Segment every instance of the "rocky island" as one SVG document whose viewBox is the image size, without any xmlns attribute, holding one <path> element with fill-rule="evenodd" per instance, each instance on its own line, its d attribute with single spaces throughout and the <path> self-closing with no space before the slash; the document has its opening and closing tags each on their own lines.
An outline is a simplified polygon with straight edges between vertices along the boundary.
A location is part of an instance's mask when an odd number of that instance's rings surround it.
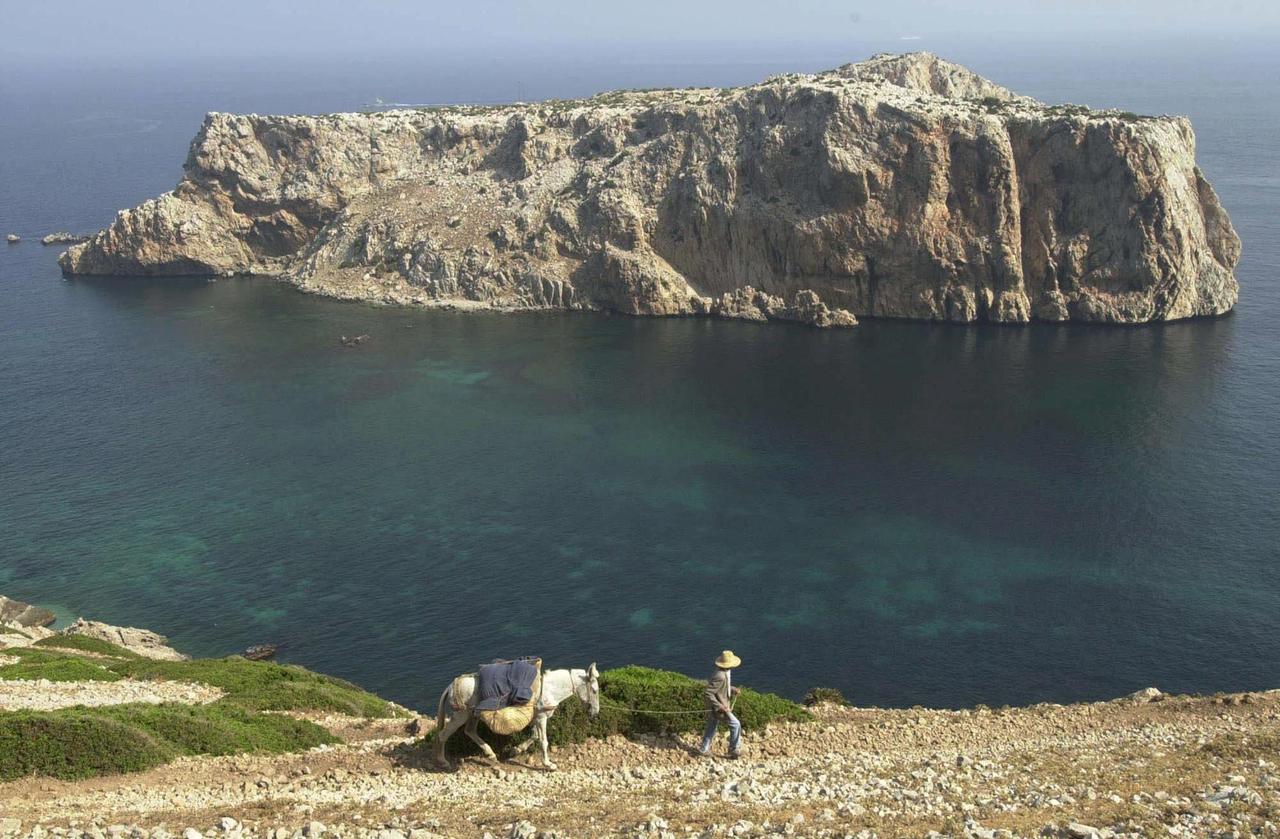
<svg viewBox="0 0 1280 839">
<path fill-rule="evenodd" d="M 817 74 L 788 74 L 742 88 L 618 91 L 583 100 L 309 116 L 208 115 L 193 143 L 177 189 L 121 213 L 110 227 L 60 257 L 66 275 L 268 275 L 332 297 L 399 304 L 502 309 L 602 309 L 637 315 L 701 315 L 853 326 L 858 316 L 1013 323 L 1036 321 L 1150 322 L 1226 313 L 1237 301 L 1240 242 L 1213 189 L 1195 165 L 1195 140 L 1189 120 L 1043 104 L 929 54 L 885 55 Z"/>
</svg>

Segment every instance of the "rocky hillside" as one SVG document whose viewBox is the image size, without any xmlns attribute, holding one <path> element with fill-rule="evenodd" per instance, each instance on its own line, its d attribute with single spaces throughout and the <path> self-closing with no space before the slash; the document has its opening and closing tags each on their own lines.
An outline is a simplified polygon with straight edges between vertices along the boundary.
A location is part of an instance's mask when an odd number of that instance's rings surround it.
<svg viewBox="0 0 1280 839">
<path fill-rule="evenodd" d="M 1222 314 L 1236 303 L 1239 241 L 1213 190 L 1194 163 L 1194 136 L 1188 120 L 1048 105 L 1020 96 L 930 54 L 882 56 L 815 75 L 784 75 L 744 88 L 613 92 L 584 100 L 488 107 L 451 107 L 310 117 L 209 114 L 192 145 L 184 177 L 175 190 L 122 213 L 109 228 L 61 256 L 66 274 L 259 274 L 279 277 L 306 290 L 348 299 L 452 307 L 604 309 L 639 315 L 706 315 L 852 326 L 856 315 L 962 321 L 1076 320 L 1132 323 Z"/>
<path fill-rule="evenodd" d="M 240 659 L 192 660 L 156 652 L 153 638 L 132 650 L 92 635 L 50 630 L 33 644 L 30 625 L 1 633 L 0 692 L 0 836 L 33 839 L 374 839 L 633 837 L 952 837 L 964 839 L 1271 836 L 1280 833 L 1280 692 L 1179 698 L 1148 689 L 1112 702 L 968 710 L 881 710 L 821 704 L 807 721 L 787 721 L 747 731 L 743 759 L 699 758 L 692 733 L 616 737 L 555 748 L 556 773 L 525 757 L 496 764 L 468 757 L 450 772 L 433 767 L 425 738 L 431 720 L 407 724 L 405 711 L 348 684 L 297 668 Z"/>
</svg>

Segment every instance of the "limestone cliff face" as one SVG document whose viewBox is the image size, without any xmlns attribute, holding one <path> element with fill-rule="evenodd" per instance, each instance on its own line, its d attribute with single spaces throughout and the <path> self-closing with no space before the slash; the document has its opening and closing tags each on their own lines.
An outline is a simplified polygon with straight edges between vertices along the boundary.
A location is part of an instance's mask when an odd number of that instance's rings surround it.
<svg viewBox="0 0 1280 839">
<path fill-rule="evenodd" d="M 398 303 L 503 308 L 599 308 L 640 315 L 700 314 L 850 325 L 854 314 L 959 321 L 1067 320 L 1141 322 L 1224 313 L 1235 304 L 1240 243 L 1214 192 L 1195 165 L 1193 129 L 1184 118 L 1153 118 L 1036 103 L 928 54 L 882 56 L 820 74 L 781 76 L 744 88 L 609 93 L 581 101 L 304 117 L 210 114 L 192 144 L 184 178 L 174 191 L 119 214 L 112 226 L 62 256 L 68 274 L 266 274 L 331 296 Z"/>
</svg>

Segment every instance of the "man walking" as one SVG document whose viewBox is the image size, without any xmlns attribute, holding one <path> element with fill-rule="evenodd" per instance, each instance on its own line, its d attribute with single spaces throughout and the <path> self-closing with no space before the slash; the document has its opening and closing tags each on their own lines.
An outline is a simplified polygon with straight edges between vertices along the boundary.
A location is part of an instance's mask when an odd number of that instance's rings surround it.
<svg viewBox="0 0 1280 839">
<path fill-rule="evenodd" d="M 722 718 L 729 726 L 729 757 L 736 760 L 740 755 L 741 724 L 732 711 L 732 699 L 740 690 L 731 685 L 731 670 L 739 666 L 742 662 L 732 651 L 726 650 L 715 660 L 716 670 L 708 680 L 704 695 L 708 706 L 707 721 L 699 753 L 704 756 L 709 756 L 713 739 Z"/>
</svg>

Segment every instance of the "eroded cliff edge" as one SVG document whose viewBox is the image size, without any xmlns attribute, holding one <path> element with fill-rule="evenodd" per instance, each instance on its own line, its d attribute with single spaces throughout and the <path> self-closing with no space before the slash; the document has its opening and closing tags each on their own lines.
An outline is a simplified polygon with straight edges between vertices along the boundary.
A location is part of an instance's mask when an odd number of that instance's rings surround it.
<svg viewBox="0 0 1280 839">
<path fill-rule="evenodd" d="M 208 115 L 191 148 L 178 188 L 119 215 L 110 227 L 60 257 L 66 274 L 256 274 L 277 276 L 306 290 L 343 298 L 410 304 L 502 308 L 591 308 L 650 315 L 706 314 L 851 326 L 854 314 L 941 320 L 1146 322 L 1225 313 L 1236 303 L 1239 241 L 1212 188 L 1194 164 L 1194 134 L 1188 120 L 1048 105 L 1012 93 L 954 64 L 920 53 L 882 56 L 815 75 L 786 75 L 744 88 L 614 92 L 583 100 L 314 116 Z"/>
</svg>

